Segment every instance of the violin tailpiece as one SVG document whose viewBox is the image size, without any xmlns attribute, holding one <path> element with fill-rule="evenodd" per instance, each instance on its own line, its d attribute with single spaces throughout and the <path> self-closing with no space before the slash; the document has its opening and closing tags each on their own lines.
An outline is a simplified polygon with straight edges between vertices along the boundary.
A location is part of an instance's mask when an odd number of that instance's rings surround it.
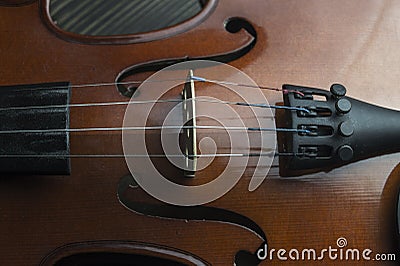
<svg viewBox="0 0 400 266">
<path fill-rule="evenodd" d="M 69 112 L 70 84 L 67 82 L 52 83 L 27 85 L 0 86 L 0 128 L 0 173 L 25 174 L 70 174 L 70 161 L 68 127 L 69 129 Z M 59 131 L 53 132 L 47 130 L 57 129 Z"/>
<path fill-rule="evenodd" d="M 333 84 L 329 91 L 320 89 L 291 85 L 282 85 L 285 92 L 283 96 L 285 106 L 306 108 L 310 112 L 284 110 L 282 114 L 277 116 L 277 125 L 284 126 L 289 128 L 304 129 L 308 131 L 307 133 L 288 134 L 284 136 L 278 134 L 278 151 L 284 153 L 293 152 L 295 156 L 280 156 L 280 176 L 296 176 L 323 171 L 329 171 L 335 168 L 354 162 L 372 157 L 400 151 L 400 141 L 399 137 L 400 127 L 400 112 L 384 108 L 351 98 L 346 96 L 346 88 L 339 84 Z M 293 92 L 300 90 L 304 95 Z"/>
</svg>

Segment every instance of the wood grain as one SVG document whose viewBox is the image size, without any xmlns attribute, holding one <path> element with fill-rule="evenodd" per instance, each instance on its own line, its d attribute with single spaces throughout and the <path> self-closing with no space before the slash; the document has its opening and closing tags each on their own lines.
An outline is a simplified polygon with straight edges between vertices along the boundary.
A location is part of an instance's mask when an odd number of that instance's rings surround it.
<svg viewBox="0 0 400 266">
<path fill-rule="evenodd" d="M 187 31 L 177 28 L 168 33 L 169 38 L 149 42 L 129 44 L 124 39 L 96 44 L 71 42 L 47 26 L 38 2 L 20 7 L 0 7 L 0 85 L 27 84 L 70 80 L 73 84 L 113 82 L 120 71 L 132 65 L 153 60 L 186 56 L 201 56 L 231 51 L 247 43 L 251 37 L 244 30 L 232 35 L 224 30 L 224 22 L 231 17 L 245 18 L 256 28 L 258 40 L 251 53 L 231 63 L 262 85 L 273 86 L 289 83 L 326 88 L 336 81 L 345 84 L 351 97 L 395 109 L 400 105 L 400 98 L 398 94 L 400 53 L 398 48 L 400 27 L 400 1 L 354 0 L 350 1 L 306 0 L 275 0 L 263 1 L 219 0 L 215 9 L 204 21 Z M 168 246 L 189 252 L 215 265 L 232 265 L 235 252 L 241 249 L 254 251 L 261 242 L 256 236 L 241 228 L 222 223 L 192 222 L 157 219 L 136 214 L 124 208 L 117 199 L 116 192 L 119 179 L 129 172 L 123 159 L 72 159 L 72 176 L 41 176 L 29 177 L 1 176 L 0 184 L 0 265 L 36 265 L 52 250 L 70 243 L 101 240 L 130 240 Z M 399 170 L 391 171 L 399 162 L 399 153 L 360 162 L 331 171 L 294 179 L 284 179 L 271 172 L 268 179 L 254 193 L 247 190 L 251 169 L 244 175 L 236 187 L 223 197 L 209 205 L 234 211 L 247 216 L 259 224 L 267 234 L 270 248 L 300 249 L 307 248 L 321 249 L 336 245 L 338 237 L 346 237 L 349 247 L 363 249 L 368 248 L 377 253 L 398 253 L 395 243 L 398 236 L 393 234 L 395 196 L 399 183 Z M 71 128 L 99 125 L 117 126 L 122 124 L 124 107 L 109 110 L 71 110 Z M 115 88 L 97 87 L 73 91 L 72 103 L 92 101 L 119 101 L 127 99 L 118 94 Z M 365 261 L 341 261 L 324 259 L 323 265 L 397 265 L 397 262 Z M 278 261 L 264 261 L 262 265 L 321 265 L 321 261 Z M 82 137 L 72 146 L 75 152 L 84 152 L 88 145 Z M 282 102 L 281 94 L 266 91 L 270 103 Z M 98 142 L 91 140 L 93 145 L 102 145 L 101 138 Z M 8 4 L 13 1 L 0 1 L 0 4 Z M 151 200 L 146 194 L 142 200 Z"/>
</svg>

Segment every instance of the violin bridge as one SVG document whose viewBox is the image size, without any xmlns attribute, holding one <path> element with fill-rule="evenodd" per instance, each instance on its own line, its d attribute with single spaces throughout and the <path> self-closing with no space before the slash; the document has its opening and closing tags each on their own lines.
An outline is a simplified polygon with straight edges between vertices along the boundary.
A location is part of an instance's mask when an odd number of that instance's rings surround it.
<svg viewBox="0 0 400 266">
<path fill-rule="evenodd" d="M 186 177 L 193 178 L 195 175 L 197 167 L 197 149 L 196 126 L 196 119 L 195 96 L 195 90 L 193 78 L 193 70 L 189 70 L 189 72 L 182 92 L 183 104 L 182 103 L 183 111 L 183 121 L 186 121 L 184 125 L 187 127 L 183 129 L 183 150 L 185 157 L 185 165 L 184 176 Z"/>
</svg>

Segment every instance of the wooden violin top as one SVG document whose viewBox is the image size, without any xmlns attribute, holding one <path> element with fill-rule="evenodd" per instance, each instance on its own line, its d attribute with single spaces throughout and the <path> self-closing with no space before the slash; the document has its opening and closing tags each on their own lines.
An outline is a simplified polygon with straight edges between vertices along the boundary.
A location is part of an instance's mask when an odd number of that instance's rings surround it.
<svg viewBox="0 0 400 266">
<path fill-rule="evenodd" d="M 204 58 L 231 53 L 244 47 L 252 47 L 248 52 L 229 63 L 251 77 L 257 84 L 274 87 L 289 83 L 328 89 L 333 82 L 345 84 L 349 96 L 378 105 L 398 110 L 400 99 L 397 87 L 400 82 L 399 18 L 400 2 L 395 1 L 261 0 L 210 0 L 201 13 L 190 20 L 168 29 L 131 36 L 97 37 L 82 36 L 64 32 L 48 19 L 47 0 L 27 1 L 0 0 L 0 86 L 68 81 L 72 84 L 112 83 L 130 67 L 148 62 L 177 58 Z M 256 235 L 241 227 L 226 223 L 177 219 L 164 219 L 136 213 L 124 207 L 117 194 L 121 178 L 129 173 L 124 158 L 72 158 L 70 176 L 18 176 L 3 174 L 0 178 L 0 265 L 32 265 L 53 263 L 52 258 L 46 261 L 45 257 L 59 248 L 64 247 L 55 257 L 78 254 L 79 250 L 136 253 L 120 243 L 132 241 L 158 247 L 166 247 L 163 254 L 178 250 L 214 265 L 232 265 L 237 251 L 244 250 L 255 252 L 262 242 Z M 291 179 L 280 178 L 277 169 L 273 167 L 262 185 L 252 193 L 247 190 L 253 168 L 248 168 L 236 186 L 223 197 L 206 205 L 240 214 L 252 220 L 266 233 L 269 250 L 276 249 L 273 259 L 262 261 L 260 265 L 320 265 L 318 260 L 301 261 L 290 259 L 283 261 L 276 257 L 279 249 L 292 250 L 338 248 L 337 241 L 344 238 L 348 244 L 343 248 L 371 249 L 371 258 L 377 254 L 398 254 L 398 235 L 395 216 L 398 190 L 400 186 L 399 154 L 392 154 L 362 161 L 330 171 Z M 113 106 L 108 108 L 70 109 L 70 128 L 107 126 L 118 127 L 122 124 L 126 106 Z M 105 134 L 84 133 L 71 136 L 71 153 L 84 153 L 93 148 L 100 147 L 104 153 L 122 152 L 122 145 L 119 131 Z M 71 103 L 123 101 L 129 99 L 119 94 L 114 86 L 96 86 L 83 89 L 72 89 Z M 377 261 L 329 259 L 326 254 L 323 265 L 398 265 L 395 261 Z M 137 187 L 134 192 L 127 192 L 127 199 L 145 204 L 156 204 L 161 211 L 166 204 L 157 201 Z M 228 22 L 238 18 L 249 23 L 253 30 L 243 29 L 236 33 L 229 32 L 224 28 Z M 282 102 L 282 94 L 267 90 L 265 94 L 270 104 Z M 94 242 L 99 245 L 82 248 L 71 244 Z M 136 74 L 132 80 L 145 78 L 147 74 Z M 186 209 L 175 210 L 180 215 L 192 212 Z M 221 171 L 218 164 L 209 173 Z M 116 241 L 102 246 L 99 241 Z M 216 96 L 225 97 L 224 93 L 216 92 Z"/>
</svg>

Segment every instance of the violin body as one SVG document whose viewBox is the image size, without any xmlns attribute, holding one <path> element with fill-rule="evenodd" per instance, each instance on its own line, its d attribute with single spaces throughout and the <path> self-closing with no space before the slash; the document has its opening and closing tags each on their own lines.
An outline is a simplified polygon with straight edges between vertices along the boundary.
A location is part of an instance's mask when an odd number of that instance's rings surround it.
<svg viewBox="0 0 400 266">
<path fill-rule="evenodd" d="M 399 84 L 397 72 L 400 56 L 398 49 L 399 36 L 395 33 L 400 27 L 396 15 L 400 8 L 400 4 L 393 1 L 253 1 L 229 0 L 209 1 L 202 13 L 188 21 L 166 30 L 132 36 L 98 37 L 81 36 L 61 31 L 48 18 L 46 1 L 0 1 L 0 50 L 1 66 L 0 85 L 37 84 L 52 82 L 68 82 L 72 84 L 111 83 L 137 65 L 163 60 L 193 58 L 213 58 L 240 50 L 247 50 L 229 63 L 248 75 L 259 84 L 279 87 L 285 83 L 300 84 L 325 88 L 336 82 L 345 84 L 350 96 L 375 104 L 396 109 L 400 103 L 400 98 L 393 84 Z M 136 261 L 152 256 L 188 264 L 232 265 L 236 254 L 240 250 L 256 251 L 261 243 L 258 236 L 242 227 L 219 221 L 193 221 L 189 219 L 165 219 L 160 215 L 147 215 L 128 208 L 123 204 L 118 190 L 122 178 L 130 173 L 123 158 L 71 158 L 71 175 L 15 175 L 3 174 L 0 178 L 0 265 L 69 265 L 75 254 L 98 254 L 98 261 L 103 260 L 106 253 L 132 255 Z M 236 186 L 227 194 L 205 206 L 226 210 L 248 217 L 266 233 L 269 249 L 311 249 L 321 250 L 330 246 L 337 248 L 336 241 L 341 237 L 346 239 L 350 248 L 370 249 L 375 253 L 397 254 L 395 207 L 400 178 L 398 170 L 393 170 L 399 162 L 399 154 L 392 154 L 362 161 L 330 171 L 291 179 L 280 178 L 276 169 L 272 169 L 261 186 L 253 192 L 247 191 L 252 169 L 246 171 Z M 70 109 L 70 128 L 118 127 L 122 125 L 126 106 L 117 106 Z M 73 154 L 84 154 L 99 146 L 105 154 L 122 152 L 120 132 L 96 133 L 83 133 L 70 136 L 70 149 Z M 129 100 L 114 87 L 95 86 L 82 89 L 72 88 L 70 103 L 103 102 L 116 102 Z M 161 210 L 167 205 L 156 200 L 139 188 L 129 196 L 144 204 L 155 204 Z M 225 28 L 227 22 L 238 17 L 253 26 L 251 30 L 244 28 L 232 33 Z M 324 265 L 355 265 L 367 263 L 361 260 L 333 260 L 324 258 Z M 295 260 L 283 261 L 278 259 L 275 251 L 273 260 L 261 261 L 261 265 L 274 265 L 303 263 Z M 282 95 L 268 90 L 265 94 L 270 103 L 282 102 Z M 149 73 L 139 74 L 130 78 L 135 80 L 144 78 Z M 320 261 L 309 260 L 306 265 L 318 265 Z M 372 265 L 383 265 L 383 261 L 368 261 Z M 396 261 L 387 261 L 385 265 L 396 265 Z M 183 216 L 188 209 L 182 209 L 178 217 Z M 217 165 L 210 172 L 219 170 Z"/>
</svg>

